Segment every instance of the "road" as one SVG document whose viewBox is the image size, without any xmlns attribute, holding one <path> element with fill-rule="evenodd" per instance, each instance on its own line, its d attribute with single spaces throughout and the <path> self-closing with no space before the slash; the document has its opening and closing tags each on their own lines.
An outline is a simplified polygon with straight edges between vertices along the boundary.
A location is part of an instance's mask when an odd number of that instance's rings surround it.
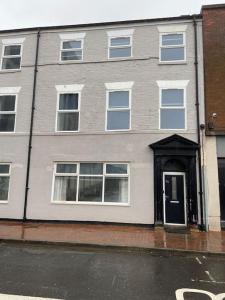
<svg viewBox="0 0 225 300">
<path fill-rule="evenodd" d="M 225 293 L 225 257 L 217 256 L 205 257 L 201 255 L 172 255 L 156 253 L 118 251 L 112 250 L 81 249 L 58 246 L 32 245 L 7 243 L 0 243 L 0 299 L 20 300 L 29 298 L 6 297 L 5 294 L 71 300 L 187 300 L 220 300 L 225 299 L 225 295 L 213 296 L 218 294 Z M 207 295 L 198 293 L 189 290 L 185 292 L 183 288 L 199 290 L 214 294 Z"/>
</svg>

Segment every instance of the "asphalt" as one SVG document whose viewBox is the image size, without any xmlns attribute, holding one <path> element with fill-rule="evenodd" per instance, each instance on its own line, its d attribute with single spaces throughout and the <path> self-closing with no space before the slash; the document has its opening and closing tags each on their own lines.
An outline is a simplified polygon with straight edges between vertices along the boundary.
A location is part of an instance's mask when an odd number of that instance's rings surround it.
<svg viewBox="0 0 225 300">
<path fill-rule="evenodd" d="M 159 252 L 125 251 L 116 251 L 115 249 L 81 248 L 52 245 L 41 245 L 10 243 L 0 243 L 0 294 L 8 294 L 58 299 L 75 300 L 177 300 L 221 300 L 225 299 L 225 256 L 209 256 L 180 253 L 173 254 Z M 203 293 L 211 293 L 210 297 Z M 190 289 L 185 292 L 180 289 Z M 223 294 L 217 297 L 212 295 Z M 196 289 L 201 291 L 197 293 Z"/>
</svg>

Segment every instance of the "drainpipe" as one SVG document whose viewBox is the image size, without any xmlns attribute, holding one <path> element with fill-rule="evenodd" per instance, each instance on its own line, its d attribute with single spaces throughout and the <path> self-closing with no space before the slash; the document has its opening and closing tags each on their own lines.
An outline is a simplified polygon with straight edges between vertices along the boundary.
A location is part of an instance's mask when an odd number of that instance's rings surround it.
<svg viewBox="0 0 225 300">
<path fill-rule="evenodd" d="M 197 129 L 198 147 L 198 151 L 197 149 L 198 155 L 198 164 L 199 182 L 199 186 L 200 206 L 200 220 L 201 218 L 200 228 L 201 230 L 205 230 L 203 208 L 204 210 L 203 203 L 203 187 L 202 178 L 203 178 L 201 162 L 202 158 L 201 157 L 201 143 L 200 122 L 200 118 L 199 105 L 200 107 L 199 100 L 199 88 L 198 67 L 198 44 L 197 27 L 197 23 L 195 15 L 193 15 L 194 36 L 195 48 L 195 59 L 194 63 L 195 67 L 195 84 L 196 90 L 195 88 L 196 96 L 196 104 L 195 102 L 196 109 Z"/>
<path fill-rule="evenodd" d="M 33 132 L 34 114 L 35 110 L 36 90 L 37 77 L 38 67 L 38 62 L 39 48 L 40 32 L 40 28 L 37 33 L 36 46 L 35 64 L 34 69 L 33 88 L 32 98 L 31 117 L 30 122 L 29 141 L 28 148 L 27 161 L 26 180 L 25 195 L 24 208 L 23 217 L 23 221 L 26 221 L 27 205 L 28 196 L 29 186 L 30 168 L 31 158 L 32 144 Z"/>
</svg>

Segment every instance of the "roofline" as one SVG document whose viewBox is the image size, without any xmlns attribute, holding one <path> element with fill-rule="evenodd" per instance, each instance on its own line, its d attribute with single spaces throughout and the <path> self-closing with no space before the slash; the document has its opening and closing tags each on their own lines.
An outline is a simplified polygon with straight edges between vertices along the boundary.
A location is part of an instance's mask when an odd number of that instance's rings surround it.
<svg viewBox="0 0 225 300">
<path fill-rule="evenodd" d="M 214 9 L 216 9 L 225 8 L 225 3 L 223 4 L 215 4 L 207 5 L 203 5 L 201 9 L 201 14 L 203 10 Z"/>
<path fill-rule="evenodd" d="M 148 19 L 129 20 L 121 21 L 102 22 L 94 23 L 89 23 L 81 24 L 52 26 L 34 27 L 22 28 L 12 29 L 0 30 L 0 34 L 5 33 L 12 33 L 28 31 L 56 30 L 65 29 L 85 27 L 97 27 L 101 26 L 120 25 L 127 25 L 135 23 L 143 23 L 150 22 L 148 23 L 158 22 L 186 20 L 190 20 L 193 19 L 193 16 L 200 19 L 202 18 L 202 14 L 197 14 L 195 15 L 183 15 L 175 17 L 158 18 Z"/>
</svg>

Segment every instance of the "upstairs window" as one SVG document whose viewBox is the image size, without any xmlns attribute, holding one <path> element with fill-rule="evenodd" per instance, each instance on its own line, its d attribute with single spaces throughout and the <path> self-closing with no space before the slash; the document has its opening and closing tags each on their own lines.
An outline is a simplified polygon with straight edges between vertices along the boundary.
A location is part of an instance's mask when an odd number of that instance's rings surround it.
<svg viewBox="0 0 225 300">
<path fill-rule="evenodd" d="M 59 95 L 57 113 L 57 125 L 56 131 L 63 132 L 70 132 L 70 131 L 74 132 L 79 130 L 79 98 L 80 94 L 78 93 L 63 93 Z"/>
<path fill-rule="evenodd" d="M 109 58 L 117 58 L 122 57 L 120 58 L 127 57 L 131 57 L 132 55 L 132 37 L 111 37 L 109 41 Z"/>
<path fill-rule="evenodd" d="M 184 90 L 184 89 L 161 89 L 161 95 L 160 116 L 160 128 L 163 129 L 185 129 L 185 122 L 186 124 L 185 115 Z"/>
<path fill-rule="evenodd" d="M 83 60 L 83 40 L 76 40 L 72 41 L 71 40 L 67 41 L 62 41 L 61 52 L 61 61 L 70 61 L 79 60 Z"/>
<path fill-rule="evenodd" d="M 0 132 L 14 132 L 15 128 L 16 108 L 16 95 L 0 95 Z"/>
<path fill-rule="evenodd" d="M 133 35 L 134 29 L 125 29 L 127 30 L 123 30 L 109 31 L 107 32 L 108 38 L 108 58 L 121 58 L 132 57 L 132 47 Z"/>
<path fill-rule="evenodd" d="M 130 128 L 130 91 L 128 90 L 119 90 L 117 91 L 110 91 L 108 92 L 107 111 L 107 130 L 129 130 Z"/>
<path fill-rule="evenodd" d="M 2 70 L 19 70 L 21 67 L 21 57 L 22 45 L 16 44 L 12 44 L 14 45 L 3 45 L 3 46 L 2 65 L 1 66 Z"/>
<path fill-rule="evenodd" d="M 184 61 L 186 60 L 185 53 L 185 34 L 183 33 L 162 33 L 160 37 L 160 61 L 163 62 Z"/>
<path fill-rule="evenodd" d="M 9 188 L 10 170 L 10 164 L 1 163 L 0 166 L 0 202 L 7 202 L 8 200 Z"/>
</svg>

